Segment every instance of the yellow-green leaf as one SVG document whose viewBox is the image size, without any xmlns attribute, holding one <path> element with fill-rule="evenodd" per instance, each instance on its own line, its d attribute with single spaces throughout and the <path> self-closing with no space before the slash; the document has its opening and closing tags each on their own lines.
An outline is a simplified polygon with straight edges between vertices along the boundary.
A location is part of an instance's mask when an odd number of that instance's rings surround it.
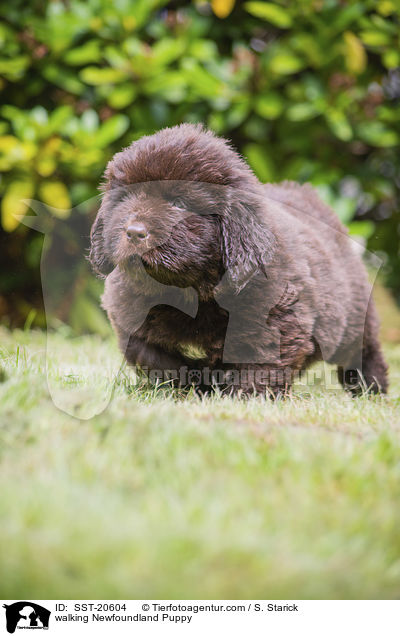
<svg viewBox="0 0 400 636">
<path fill-rule="evenodd" d="M 364 221 L 357 221 L 350 223 L 349 228 L 349 232 L 350 236 L 358 236 L 367 239 L 371 237 L 375 229 L 375 223 L 369 219 Z"/>
<path fill-rule="evenodd" d="M 360 37 L 363 42 L 368 46 L 377 47 L 384 46 L 390 44 L 390 36 L 382 31 L 376 30 L 365 30 L 360 33 Z"/>
<path fill-rule="evenodd" d="M 366 69 L 367 61 L 367 56 L 363 45 L 359 38 L 353 33 L 349 31 L 346 31 L 343 36 L 344 40 L 344 51 L 346 66 L 349 72 L 356 74 L 360 74 Z"/>
<path fill-rule="evenodd" d="M 248 12 L 254 16 L 265 20 L 280 28 L 289 28 L 292 24 L 292 17 L 286 8 L 267 2 L 251 1 L 245 3 L 245 7 Z"/>
<path fill-rule="evenodd" d="M 123 134 L 129 128 L 129 118 L 121 113 L 113 116 L 104 122 L 96 133 L 95 141 L 95 145 L 102 148 L 105 147 L 113 142 Z"/>
<path fill-rule="evenodd" d="M 211 0 L 211 6 L 213 11 L 216 16 L 220 18 L 226 18 L 230 14 L 233 9 L 235 4 L 235 0 Z"/>
<path fill-rule="evenodd" d="M 0 137 L 0 151 L 6 153 L 7 153 L 15 148 L 18 144 L 19 143 L 17 138 L 11 135 L 4 135 Z"/>
<path fill-rule="evenodd" d="M 343 141 L 348 141 L 352 139 L 353 135 L 352 128 L 347 119 L 344 113 L 339 110 L 333 108 L 329 108 L 325 113 L 325 117 L 328 124 L 330 128 L 336 137 Z"/>
<path fill-rule="evenodd" d="M 4 135 L 0 137 L 0 170 L 5 171 L 11 169 L 13 165 L 17 160 L 21 161 L 22 158 L 20 150 L 20 143 L 17 138 L 11 135 Z"/>
<path fill-rule="evenodd" d="M 254 108 L 258 115 L 266 119 L 271 120 L 276 119 L 281 113 L 283 109 L 283 100 L 278 93 L 271 92 L 260 96 L 256 99 Z"/>
<path fill-rule="evenodd" d="M 136 28 L 137 24 L 137 20 L 136 19 L 133 15 L 125 15 L 122 19 L 122 23 L 125 30 L 128 31 L 132 31 Z"/>
<path fill-rule="evenodd" d="M 135 98 L 137 93 L 137 89 L 133 83 L 128 83 L 117 86 L 110 91 L 107 99 L 111 107 L 118 109 L 122 109 L 129 105 L 133 102 Z"/>
<path fill-rule="evenodd" d="M 104 67 L 102 68 L 93 66 L 89 66 L 81 70 L 79 75 L 84 82 L 91 85 L 98 85 L 118 83 L 128 78 L 128 74 L 124 71 L 120 69 L 108 67 Z"/>
<path fill-rule="evenodd" d="M 271 59 L 270 64 L 270 70 L 280 75 L 283 75 L 295 73 L 304 68 L 305 64 L 303 60 L 295 55 L 289 52 L 285 53 L 282 52 L 277 54 Z"/>
<path fill-rule="evenodd" d="M 63 183 L 55 181 L 47 181 L 42 183 L 39 189 L 39 195 L 44 203 L 53 208 L 52 211 L 54 215 L 60 218 L 68 218 L 70 211 L 71 203 L 68 191 L 66 187 Z"/>
<path fill-rule="evenodd" d="M 42 156 L 44 157 L 39 157 L 36 163 L 36 169 L 39 174 L 43 177 L 47 177 L 54 173 L 55 169 L 56 171 L 57 164 L 54 158 L 50 156 Z"/>
<path fill-rule="evenodd" d="M 34 186 L 31 180 L 23 180 L 13 181 L 9 186 L 2 200 L 2 226 L 5 231 L 10 232 L 14 230 L 19 224 L 18 216 L 25 214 L 28 206 L 26 199 L 30 199 L 33 195 L 34 191 Z"/>
<path fill-rule="evenodd" d="M 80 65 L 97 62 L 101 59 L 100 45 L 100 41 L 96 40 L 90 40 L 81 46 L 75 47 L 68 51 L 64 56 L 64 60 L 67 64 L 72 65 Z"/>
<path fill-rule="evenodd" d="M 307 102 L 303 102 L 301 103 L 293 104 L 288 108 L 286 112 L 286 116 L 289 121 L 303 121 L 308 120 L 319 115 L 319 110 L 315 106 L 315 104 Z"/>
<path fill-rule="evenodd" d="M 381 0 L 378 4 L 377 9 L 380 14 L 386 17 L 387 16 L 395 12 L 396 10 L 396 3 L 391 0 Z"/>
<path fill-rule="evenodd" d="M 0 136 L 0 171 L 7 171 L 12 169 L 16 165 L 20 165 L 28 161 L 33 158 L 37 150 L 36 145 L 30 141 L 22 141 L 11 135 Z"/>
<path fill-rule="evenodd" d="M 358 134 L 361 139 L 372 146 L 381 147 L 386 147 L 397 146 L 399 142 L 399 137 L 396 131 L 389 128 L 379 121 L 373 121 L 367 122 L 365 121 L 360 123 L 357 129 Z"/>
<path fill-rule="evenodd" d="M 396 68 L 400 66 L 400 52 L 394 49 L 391 49 L 384 52 L 382 59 L 384 64 L 386 68 L 391 69 Z"/>
</svg>

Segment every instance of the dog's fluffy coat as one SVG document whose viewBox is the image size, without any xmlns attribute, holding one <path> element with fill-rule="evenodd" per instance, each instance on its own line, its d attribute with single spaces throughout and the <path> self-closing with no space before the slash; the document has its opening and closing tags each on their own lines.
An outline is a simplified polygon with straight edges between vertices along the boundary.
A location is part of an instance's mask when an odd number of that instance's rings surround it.
<svg viewBox="0 0 400 636">
<path fill-rule="evenodd" d="M 320 200 L 311 186 L 289 182 L 262 185 L 244 162 L 228 143 L 197 125 L 183 124 L 140 139 L 114 157 L 107 167 L 102 204 L 92 229 L 90 259 L 96 272 L 106 277 L 103 304 L 118 335 L 121 349 L 130 363 L 150 370 L 219 369 L 225 374 L 221 385 L 232 390 L 263 393 L 269 388 L 274 394 L 289 390 L 292 375 L 320 359 L 338 365 L 340 381 L 354 393 L 366 388 L 374 392 L 387 390 L 387 369 L 378 340 L 378 324 L 364 267 L 344 228 L 333 211 Z M 134 244 L 127 238 L 127 227 L 134 222 L 145 228 L 145 240 Z M 202 351 L 201 357 L 194 359 L 186 354 L 190 346 Z"/>
</svg>

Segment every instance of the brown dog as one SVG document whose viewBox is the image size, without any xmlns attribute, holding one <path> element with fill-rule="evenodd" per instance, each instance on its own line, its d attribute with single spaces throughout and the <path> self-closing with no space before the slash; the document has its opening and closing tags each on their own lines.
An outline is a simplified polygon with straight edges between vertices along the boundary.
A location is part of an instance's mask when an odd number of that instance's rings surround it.
<svg viewBox="0 0 400 636">
<path fill-rule="evenodd" d="M 207 388 L 214 382 L 231 390 L 277 394 L 290 388 L 294 375 L 319 359 L 338 365 L 340 381 L 355 394 L 364 388 L 374 392 L 387 390 L 387 369 L 377 337 L 378 325 L 363 264 L 340 221 L 309 186 L 287 182 L 277 185 L 262 185 L 229 144 L 198 125 L 183 124 L 137 140 L 113 158 L 106 168 L 103 201 L 92 229 L 90 259 L 95 271 L 106 278 L 103 304 L 118 335 L 121 349 L 130 363 L 146 369 L 152 379 L 171 377 L 181 384 L 195 383 Z"/>
</svg>

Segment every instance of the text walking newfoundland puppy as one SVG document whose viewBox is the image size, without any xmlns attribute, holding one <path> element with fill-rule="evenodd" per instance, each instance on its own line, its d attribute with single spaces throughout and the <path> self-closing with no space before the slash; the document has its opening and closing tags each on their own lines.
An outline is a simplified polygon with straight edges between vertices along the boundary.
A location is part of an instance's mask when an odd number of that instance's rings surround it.
<svg viewBox="0 0 400 636">
<path fill-rule="evenodd" d="M 142 138 L 114 156 L 106 168 L 103 200 L 91 232 L 90 260 L 95 271 L 106 278 L 103 303 L 129 364 L 142 366 L 153 380 L 169 377 L 181 385 L 193 383 L 208 389 L 216 382 L 223 391 L 279 395 L 289 390 L 294 377 L 318 359 L 338 365 L 340 382 L 354 394 L 367 389 L 373 392 L 387 391 L 387 369 L 378 340 L 378 324 L 365 269 L 351 239 L 333 211 L 320 200 L 311 186 L 287 182 L 276 185 L 262 185 L 230 144 L 199 125 L 183 124 Z"/>
</svg>

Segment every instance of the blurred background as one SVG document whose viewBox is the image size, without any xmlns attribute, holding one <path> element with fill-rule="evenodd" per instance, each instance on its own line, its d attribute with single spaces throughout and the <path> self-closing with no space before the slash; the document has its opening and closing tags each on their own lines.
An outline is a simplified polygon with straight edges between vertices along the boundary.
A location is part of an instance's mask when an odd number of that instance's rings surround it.
<svg viewBox="0 0 400 636">
<path fill-rule="evenodd" d="M 89 232 L 98 204 L 98 185 L 107 162 L 115 152 L 141 136 L 184 121 L 201 122 L 232 141 L 262 181 L 294 180 L 313 183 L 354 235 L 383 260 L 382 279 L 393 298 L 400 302 L 400 5 L 394 0 L 355 1 L 329 0 L 276 1 L 194 0 L 190 2 L 154 0 L 84 0 L 18 1 L 2 4 L 0 31 L 0 172 L 1 223 L 0 234 L 0 323 L 10 326 L 46 326 L 39 267 L 45 235 L 18 222 L 14 215 L 32 214 L 24 199 L 37 199 L 46 203 L 46 220 L 53 251 L 59 243 L 64 255 L 63 267 L 68 269 L 70 259 L 73 283 L 57 308 L 58 319 L 73 325 L 78 332 L 105 332 L 108 327 L 98 302 L 102 283 L 93 279 L 82 256 L 87 249 Z"/>
</svg>

